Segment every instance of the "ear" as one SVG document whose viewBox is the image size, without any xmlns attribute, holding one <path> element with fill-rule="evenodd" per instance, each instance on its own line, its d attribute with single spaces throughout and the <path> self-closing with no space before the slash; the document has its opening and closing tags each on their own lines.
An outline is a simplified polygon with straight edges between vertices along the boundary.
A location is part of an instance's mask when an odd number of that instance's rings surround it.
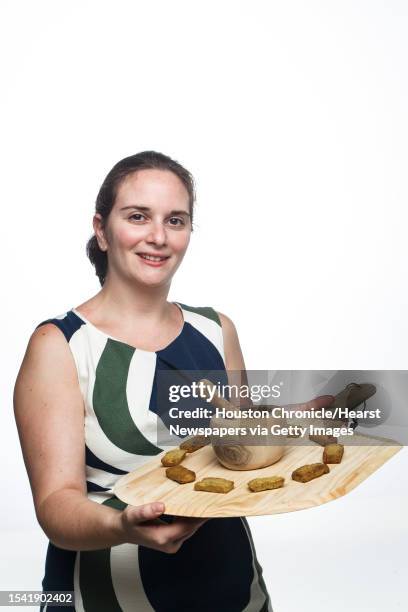
<svg viewBox="0 0 408 612">
<path fill-rule="evenodd" d="M 96 236 L 99 248 L 103 251 L 107 251 L 108 245 L 105 234 L 103 221 L 102 217 L 99 212 L 94 214 L 93 221 L 93 227 L 95 235 Z"/>
</svg>

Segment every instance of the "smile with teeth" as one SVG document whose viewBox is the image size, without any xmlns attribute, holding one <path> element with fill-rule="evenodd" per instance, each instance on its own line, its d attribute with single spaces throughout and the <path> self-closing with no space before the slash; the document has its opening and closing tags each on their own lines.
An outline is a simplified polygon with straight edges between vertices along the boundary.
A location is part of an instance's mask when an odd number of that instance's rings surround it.
<svg viewBox="0 0 408 612">
<path fill-rule="evenodd" d="M 151 261 L 158 262 L 163 261 L 169 258 L 169 256 L 162 257 L 160 256 L 154 256 L 142 253 L 138 253 L 138 255 L 144 259 L 150 260 Z"/>
</svg>

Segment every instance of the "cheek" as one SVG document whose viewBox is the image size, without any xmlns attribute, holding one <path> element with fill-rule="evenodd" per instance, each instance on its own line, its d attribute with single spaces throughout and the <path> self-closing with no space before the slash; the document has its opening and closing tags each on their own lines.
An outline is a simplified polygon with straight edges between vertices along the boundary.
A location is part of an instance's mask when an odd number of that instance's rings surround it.
<svg viewBox="0 0 408 612">
<path fill-rule="evenodd" d="M 190 232 L 181 232 L 174 235 L 172 241 L 172 245 L 173 250 L 179 253 L 184 253 L 188 247 L 190 239 Z"/>
<path fill-rule="evenodd" d="M 115 233 L 116 238 L 116 242 L 122 247 L 131 247 L 135 245 L 139 240 L 143 239 L 143 229 L 141 228 L 124 225 L 116 228 Z"/>
</svg>

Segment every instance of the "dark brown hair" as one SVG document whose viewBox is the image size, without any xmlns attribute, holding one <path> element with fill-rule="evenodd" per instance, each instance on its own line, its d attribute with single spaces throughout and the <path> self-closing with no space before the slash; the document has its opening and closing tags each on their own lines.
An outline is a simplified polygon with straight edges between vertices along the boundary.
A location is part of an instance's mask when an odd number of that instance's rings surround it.
<svg viewBox="0 0 408 612">
<path fill-rule="evenodd" d="M 106 176 L 98 193 L 95 205 L 95 212 L 101 215 L 103 224 L 105 224 L 114 205 L 119 186 L 128 175 L 143 169 L 157 169 L 170 171 L 177 175 L 187 190 L 189 198 L 189 211 L 192 224 L 195 199 L 195 186 L 193 177 L 189 171 L 176 161 L 161 153 L 153 151 L 144 151 L 128 157 L 116 163 Z M 92 264 L 99 279 L 101 286 L 104 284 L 108 267 L 108 260 L 107 253 L 99 248 L 95 234 L 93 234 L 86 244 L 86 253 Z"/>
</svg>

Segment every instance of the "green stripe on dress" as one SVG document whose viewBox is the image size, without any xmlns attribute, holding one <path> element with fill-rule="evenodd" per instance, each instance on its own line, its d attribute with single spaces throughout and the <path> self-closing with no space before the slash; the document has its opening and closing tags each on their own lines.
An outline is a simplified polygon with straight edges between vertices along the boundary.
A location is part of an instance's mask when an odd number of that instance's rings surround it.
<svg viewBox="0 0 408 612">
<path fill-rule="evenodd" d="M 124 343 L 109 338 L 102 353 L 96 368 L 93 395 L 93 406 L 99 425 L 109 440 L 119 448 L 130 453 L 148 456 L 157 455 L 162 450 L 146 439 L 134 422 L 129 411 L 126 390 L 129 367 L 131 360 L 136 349 Z M 145 384 L 142 379 L 139 384 Z"/>
<path fill-rule="evenodd" d="M 110 558 L 111 548 L 89 551 L 80 551 L 79 581 L 84 610 L 87 612 L 123 612 L 118 602 L 112 581 Z M 104 501 L 101 505 L 109 506 L 118 510 L 123 510 L 127 505 L 116 497 L 112 497 Z"/>
<path fill-rule="evenodd" d="M 213 308 L 209 307 L 192 307 L 178 302 L 181 307 L 186 310 L 203 316 L 217 323 L 221 328 L 221 322 L 218 314 Z"/>
</svg>

